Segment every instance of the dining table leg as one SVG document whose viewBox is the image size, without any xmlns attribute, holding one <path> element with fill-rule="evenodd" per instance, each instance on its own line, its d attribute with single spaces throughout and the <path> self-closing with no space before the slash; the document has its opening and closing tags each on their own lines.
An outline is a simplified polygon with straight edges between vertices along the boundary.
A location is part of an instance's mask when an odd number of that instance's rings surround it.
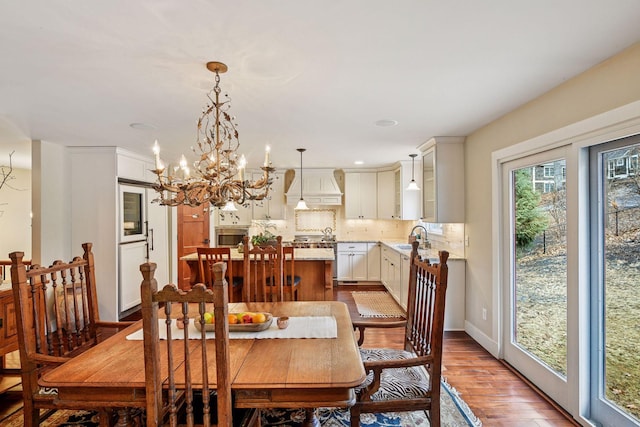
<svg viewBox="0 0 640 427">
<path fill-rule="evenodd" d="M 312 408 L 308 408 L 306 409 L 305 410 L 305 418 L 302 424 L 305 427 L 320 427 L 320 423 L 319 419 L 317 415 L 316 409 Z"/>
</svg>

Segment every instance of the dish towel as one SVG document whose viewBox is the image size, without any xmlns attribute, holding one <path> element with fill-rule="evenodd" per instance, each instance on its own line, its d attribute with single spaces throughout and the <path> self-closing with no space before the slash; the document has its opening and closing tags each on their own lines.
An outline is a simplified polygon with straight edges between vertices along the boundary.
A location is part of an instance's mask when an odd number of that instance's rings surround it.
<svg viewBox="0 0 640 427">
<path fill-rule="evenodd" d="M 303 317 L 289 317 L 289 326 L 285 329 L 279 329 L 277 326 L 277 318 L 274 317 L 272 324 L 266 330 L 257 332 L 229 332 L 229 339 L 277 339 L 300 338 L 337 338 L 337 325 L 335 317 L 331 316 L 305 316 Z M 189 337 L 192 339 L 199 339 L 200 333 L 195 327 L 193 319 L 190 319 L 189 330 Z M 177 327 L 175 322 L 172 323 L 172 335 L 173 339 L 183 339 L 183 331 Z M 139 329 L 126 337 L 127 340 L 143 340 L 143 330 Z M 164 320 L 159 320 L 159 333 L 160 339 L 165 340 L 167 339 Z M 215 332 L 206 332 L 208 340 L 215 338 Z"/>
</svg>

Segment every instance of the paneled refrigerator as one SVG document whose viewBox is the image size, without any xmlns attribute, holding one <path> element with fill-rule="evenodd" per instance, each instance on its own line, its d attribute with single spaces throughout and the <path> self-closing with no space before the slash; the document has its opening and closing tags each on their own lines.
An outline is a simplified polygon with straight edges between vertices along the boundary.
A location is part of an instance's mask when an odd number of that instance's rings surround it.
<svg viewBox="0 0 640 427">
<path fill-rule="evenodd" d="M 167 208 L 151 202 L 154 197 L 154 190 L 144 186 L 121 183 L 119 185 L 120 224 L 118 256 L 119 266 L 119 284 L 118 295 L 119 317 L 125 316 L 127 312 L 137 308 L 141 302 L 140 293 L 140 286 L 142 279 L 139 267 L 143 263 L 149 261 L 157 263 L 155 277 L 160 287 L 169 282 L 169 240 L 168 236 L 169 224 L 169 217 Z"/>
</svg>

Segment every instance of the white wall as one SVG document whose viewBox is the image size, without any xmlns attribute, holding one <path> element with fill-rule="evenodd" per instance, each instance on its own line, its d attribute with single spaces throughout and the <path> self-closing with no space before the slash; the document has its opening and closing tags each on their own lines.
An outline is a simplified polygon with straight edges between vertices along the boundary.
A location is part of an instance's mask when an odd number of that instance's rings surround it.
<svg viewBox="0 0 640 427">
<path fill-rule="evenodd" d="M 483 339 L 498 343 L 497 314 L 493 309 L 497 300 L 497 278 L 493 276 L 493 240 L 497 238 L 498 230 L 492 229 L 492 203 L 488 192 L 492 187 L 492 152 L 521 142 L 625 105 L 640 99 L 640 42 L 615 56 L 476 131 L 467 137 L 465 148 L 465 176 L 466 196 L 465 203 L 466 233 L 469 238 L 469 245 L 466 249 L 467 264 L 466 305 L 467 330 L 484 345 Z M 482 307 L 488 308 L 487 320 L 482 320 Z M 491 198 L 495 199 L 496 195 L 492 193 Z"/>
<path fill-rule="evenodd" d="M 32 254 L 31 231 L 31 170 L 13 168 L 11 175 L 12 179 L 8 181 L 0 190 L 0 259 L 9 260 L 8 253 L 15 251 L 21 251 L 25 253 L 25 260 L 31 259 Z M 1 158 L 0 164 L 5 165 L 5 158 Z M 8 154 L 6 164 L 8 166 Z"/>
<path fill-rule="evenodd" d="M 33 212 L 32 229 L 32 258 L 35 263 L 48 262 L 56 259 L 71 260 L 72 250 L 70 244 L 70 237 L 72 225 L 70 218 L 71 208 L 70 204 L 71 194 L 69 190 L 69 162 L 63 146 L 43 141 L 33 140 L 32 145 L 32 208 Z M 82 247 L 73 249 L 73 254 L 82 254 Z"/>
</svg>

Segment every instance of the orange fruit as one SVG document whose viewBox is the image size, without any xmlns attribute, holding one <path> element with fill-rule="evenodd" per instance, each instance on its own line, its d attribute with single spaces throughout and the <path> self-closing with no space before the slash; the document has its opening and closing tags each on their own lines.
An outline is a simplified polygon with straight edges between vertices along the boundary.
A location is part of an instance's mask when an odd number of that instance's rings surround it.
<svg viewBox="0 0 640 427">
<path fill-rule="evenodd" d="M 228 316 L 229 324 L 235 324 L 239 323 L 238 321 L 238 317 L 234 314 L 229 314 Z"/>
<path fill-rule="evenodd" d="M 253 323 L 263 323 L 266 321 L 266 317 L 264 313 L 255 313 L 252 315 L 252 319 Z"/>
</svg>

